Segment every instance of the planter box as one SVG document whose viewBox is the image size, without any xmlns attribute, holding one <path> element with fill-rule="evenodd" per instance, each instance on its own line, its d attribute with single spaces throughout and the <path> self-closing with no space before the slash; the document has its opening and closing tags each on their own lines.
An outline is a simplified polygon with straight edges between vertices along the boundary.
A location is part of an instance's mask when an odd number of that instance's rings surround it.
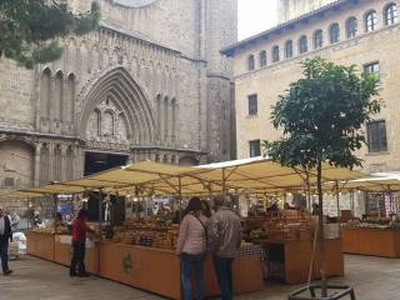
<svg viewBox="0 0 400 300">
<path fill-rule="evenodd" d="M 348 228 L 342 228 L 343 253 L 368 255 L 393 258 L 400 257 L 400 230 L 370 229 L 364 229 L 356 228 L 352 229 Z"/>
<path fill-rule="evenodd" d="M 345 298 L 348 299 L 348 295 L 351 300 L 356 300 L 355 294 L 353 288 L 348 286 L 344 286 L 328 285 L 328 291 L 334 291 L 334 293 L 327 297 L 319 297 L 316 295 L 316 291 L 321 289 L 321 285 L 312 285 L 309 287 L 305 287 L 300 289 L 289 295 L 288 300 L 337 300 Z"/>
</svg>

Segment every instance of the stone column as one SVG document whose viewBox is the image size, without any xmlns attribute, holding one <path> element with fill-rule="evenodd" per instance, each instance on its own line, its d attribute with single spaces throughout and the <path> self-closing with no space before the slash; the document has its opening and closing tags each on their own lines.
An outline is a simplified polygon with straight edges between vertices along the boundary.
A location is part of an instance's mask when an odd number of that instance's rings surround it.
<svg viewBox="0 0 400 300">
<path fill-rule="evenodd" d="M 40 185 L 40 171 L 41 173 L 40 167 L 41 163 L 40 165 L 41 149 L 42 145 L 41 143 L 37 143 L 35 147 L 34 166 L 34 173 L 32 185 L 35 186 L 35 187 Z"/>
<path fill-rule="evenodd" d="M 53 142 L 50 143 L 48 143 L 49 155 L 49 162 L 48 160 L 49 166 L 49 177 L 48 175 L 49 181 L 54 181 L 54 157 L 54 152 L 55 146 Z"/>
<path fill-rule="evenodd" d="M 75 149 L 74 161 L 73 166 L 73 170 L 74 178 L 78 178 L 83 176 L 84 175 L 85 159 L 85 153 L 84 149 L 83 149 L 78 146 Z"/>
<path fill-rule="evenodd" d="M 62 144 L 61 147 L 61 181 L 65 181 L 67 178 L 67 149 L 68 145 L 64 144 Z"/>
</svg>

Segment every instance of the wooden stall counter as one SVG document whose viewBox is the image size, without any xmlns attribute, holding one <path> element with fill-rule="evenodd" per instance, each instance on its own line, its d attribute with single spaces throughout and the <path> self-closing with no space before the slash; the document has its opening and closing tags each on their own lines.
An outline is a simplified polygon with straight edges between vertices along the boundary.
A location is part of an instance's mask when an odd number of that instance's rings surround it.
<svg viewBox="0 0 400 300">
<path fill-rule="evenodd" d="M 69 266 L 71 262 L 73 250 L 72 247 L 72 236 L 68 235 L 55 235 L 55 244 L 54 248 L 55 250 L 54 257 L 54 261 L 62 265 Z M 99 273 L 99 250 L 94 243 L 87 239 L 86 246 L 86 250 L 85 261 L 86 271 L 91 274 L 98 275 Z"/>
<path fill-rule="evenodd" d="M 268 275 L 269 279 L 274 279 L 282 281 L 289 284 L 299 284 L 307 282 L 312 256 L 313 242 L 310 240 L 267 240 L 263 242 L 263 246 L 267 254 Z M 342 241 L 339 239 L 325 240 L 326 260 L 326 270 L 327 276 L 344 276 L 344 259 L 342 251 Z M 317 244 L 312 277 L 313 280 L 320 279 L 320 265 L 319 248 Z"/>
<path fill-rule="evenodd" d="M 257 246 L 247 246 L 241 248 L 233 263 L 233 274 L 234 294 L 239 295 L 251 293 L 259 291 L 264 288 L 263 273 L 262 265 L 263 261 L 263 251 L 261 247 Z M 214 267 L 211 255 L 206 260 L 204 268 L 205 268 L 206 294 L 207 297 L 215 297 L 220 295 L 220 292 Z"/>
<path fill-rule="evenodd" d="M 54 238 L 54 234 L 48 234 L 30 231 L 28 234 L 27 239 L 27 254 L 48 260 L 54 261 L 54 250 L 55 252 L 54 245 L 55 247 Z"/>
<path fill-rule="evenodd" d="M 376 256 L 393 258 L 400 257 L 400 230 L 380 229 L 345 228 L 342 228 L 341 233 L 343 241 L 343 251 L 344 253 Z"/>
<path fill-rule="evenodd" d="M 180 261 L 174 250 L 167 250 L 152 248 L 129 245 L 117 244 L 105 241 L 101 243 L 100 250 L 100 275 L 106 278 L 127 284 L 162 296 L 174 299 L 182 299 L 182 290 L 180 278 Z M 259 291 L 264 287 L 262 276 L 261 257 L 261 250 L 258 246 L 252 249 L 248 248 L 243 249 L 241 255 L 235 259 L 233 267 L 234 294 L 242 294 Z M 220 294 L 213 265 L 212 258 L 208 257 L 205 263 L 206 297 L 217 296 Z"/>
<path fill-rule="evenodd" d="M 118 244 L 105 241 L 100 244 L 100 258 L 101 262 L 100 269 L 100 276 L 123 283 L 163 296 L 174 299 L 181 299 L 180 271 L 180 262 L 178 257 L 173 251 L 144 247 L 129 245 Z"/>
</svg>

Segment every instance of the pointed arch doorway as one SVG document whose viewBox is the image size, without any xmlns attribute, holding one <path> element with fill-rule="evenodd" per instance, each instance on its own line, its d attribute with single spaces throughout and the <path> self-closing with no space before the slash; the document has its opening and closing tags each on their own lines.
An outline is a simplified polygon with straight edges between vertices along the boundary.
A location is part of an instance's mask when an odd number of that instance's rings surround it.
<svg viewBox="0 0 400 300">
<path fill-rule="evenodd" d="M 85 175 L 93 174 L 117 166 L 124 165 L 128 163 L 131 150 L 131 146 L 151 146 L 155 140 L 155 122 L 153 110 L 141 87 L 130 75 L 128 71 L 121 67 L 109 71 L 96 81 L 85 96 L 83 108 L 80 118 L 79 128 L 80 134 L 85 139 Z"/>
</svg>

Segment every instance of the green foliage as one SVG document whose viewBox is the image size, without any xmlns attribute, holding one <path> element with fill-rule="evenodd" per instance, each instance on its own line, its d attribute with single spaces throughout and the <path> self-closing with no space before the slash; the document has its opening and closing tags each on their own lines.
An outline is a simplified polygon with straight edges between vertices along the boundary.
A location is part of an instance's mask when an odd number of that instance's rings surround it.
<svg viewBox="0 0 400 300">
<path fill-rule="evenodd" d="M 361 129 L 364 124 L 380 111 L 381 102 L 372 98 L 378 95 L 377 91 L 378 81 L 376 76 L 362 76 L 358 75 L 354 66 L 348 67 L 336 65 L 321 58 L 315 58 L 303 61 L 303 78 L 291 84 L 285 94 L 280 96 L 279 100 L 273 109 L 271 116 L 274 127 L 283 130 L 283 138 L 279 141 L 264 143 L 270 157 L 283 165 L 293 167 L 301 167 L 306 171 L 316 168 L 319 212 L 319 230 L 321 269 L 321 297 L 327 297 L 328 293 L 327 285 L 324 238 L 322 178 L 322 165 L 325 161 L 334 166 L 348 168 L 361 165 L 361 160 L 354 154 L 355 150 L 360 149 L 366 141 Z"/>
<path fill-rule="evenodd" d="M 26 67 L 31 68 L 36 64 L 50 62 L 59 59 L 63 53 L 63 49 L 58 42 L 57 39 L 73 34 L 80 35 L 88 33 L 96 29 L 100 19 L 100 14 L 98 5 L 93 2 L 91 11 L 84 14 L 74 14 L 68 10 L 65 4 L 60 4 L 55 1 L 41 0 L 0 0 L 0 53 Z"/>
<path fill-rule="evenodd" d="M 381 102 L 373 98 L 378 95 L 377 91 L 378 83 L 376 76 L 361 76 L 357 74 L 355 66 L 347 67 L 333 64 L 319 57 L 303 61 L 303 78 L 291 84 L 285 94 L 280 96 L 279 100 L 273 108 L 271 116 L 274 128 L 283 130 L 283 137 L 280 141 L 270 142 L 265 141 L 264 144 L 270 157 L 286 166 L 302 166 L 305 170 L 317 167 L 320 163 L 327 162 L 335 166 L 350 168 L 361 165 L 362 161 L 354 154 L 355 150 L 360 149 L 366 141 L 362 131 L 362 126 L 376 114 L 380 112 Z"/>
</svg>

